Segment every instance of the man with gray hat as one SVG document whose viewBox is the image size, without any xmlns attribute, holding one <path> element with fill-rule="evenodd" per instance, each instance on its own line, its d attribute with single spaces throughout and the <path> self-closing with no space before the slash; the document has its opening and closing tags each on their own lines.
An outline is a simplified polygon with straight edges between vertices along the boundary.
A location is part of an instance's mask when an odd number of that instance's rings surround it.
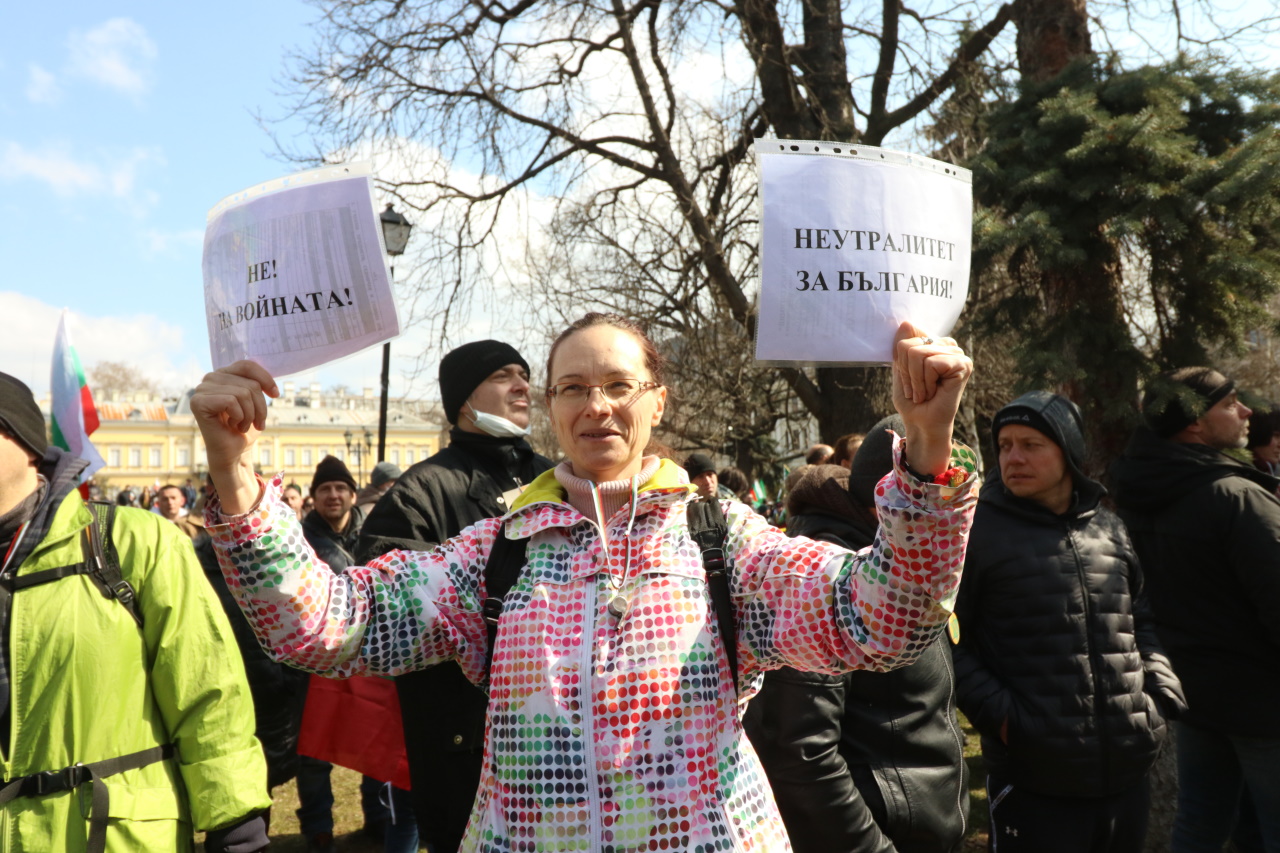
<svg viewBox="0 0 1280 853">
<path fill-rule="evenodd" d="M 389 461 L 383 461 L 376 464 L 370 476 L 370 485 L 359 491 L 356 500 L 356 508 L 366 513 L 376 504 L 384 494 L 392 488 L 402 473 L 399 466 Z"/>
<path fill-rule="evenodd" d="M 953 649 L 959 706 L 982 736 L 992 840 L 1001 853 L 1138 853 L 1143 849 L 1149 808 L 1149 772 L 1167 732 L 1166 720 L 1185 708 L 1179 683 L 1155 636 L 1139 564 L 1122 522 L 1099 503 L 1106 490 L 1083 472 L 1085 446 L 1081 413 L 1069 399 L 1042 390 L 1020 396 L 996 413 L 992 426 L 1000 476 L 989 478 L 980 495 L 956 606 L 958 633 Z"/>
<path fill-rule="evenodd" d="M 504 514 L 523 487 L 553 464 L 533 451 L 526 439 L 530 424 L 529 366 L 519 352 L 504 342 L 485 340 L 468 343 L 447 353 L 440 363 L 439 378 L 444 412 L 451 426 L 449 447 L 409 468 L 373 508 L 365 524 L 356 556 L 362 564 L 394 549 L 425 550 L 483 519 Z M 454 853 L 460 844 L 478 787 L 483 756 L 487 695 L 464 676 L 457 663 L 449 662 L 397 678 L 412 785 L 412 797 L 420 834 L 439 853 Z"/>
<path fill-rule="evenodd" d="M 1128 526 L 1148 577 L 1157 631 L 1186 689 L 1190 709 L 1177 725 L 1179 792 L 1172 845 L 1173 852 L 1220 850 L 1230 834 L 1246 790 L 1268 851 L 1280 851 L 1280 624 L 1273 611 L 1280 596 L 1280 480 L 1223 452 L 1245 447 L 1251 411 L 1239 401 L 1234 382 L 1213 369 L 1192 366 L 1162 373 L 1148 384 L 1142 402 L 1143 421 L 1112 471 L 1117 505 Z"/>
<path fill-rule="evenodd" d="M 45 421 L 28 387 L 0 372 L 0 681 L 0 850 L 104 852 L 148 850 L 193 851 L 192 829 L 207 831 L 205 851 L 245 853 L 266 849 L 267 770 L 261 746 L 253 735 L 253 705 L 245 673 L 225 614 L 201 573 L 189 539 L 170 521 L 140 509 L 86 505 L 75 488 L 87 462 L 47 443 Z"/>
</svg>

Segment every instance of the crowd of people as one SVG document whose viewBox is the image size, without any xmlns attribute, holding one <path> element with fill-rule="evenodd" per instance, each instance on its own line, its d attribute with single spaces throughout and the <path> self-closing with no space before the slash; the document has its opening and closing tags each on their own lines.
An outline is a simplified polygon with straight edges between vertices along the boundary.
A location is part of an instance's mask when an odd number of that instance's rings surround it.
<svg viewBox="0 0 1280 853">
<path fill-rule="evenodd" d="M 1008 402 L 990 423 L 995 463 L 980 482 L 975 453 L 953 440 L 954 419 L 972 364 L 956 344 L 903 324 L 892 351 L 894 415 L 804 454 L 777 509 L 765 506 L 746 474 L 701 450 L 676 456 L 652 440 L 668 402 L 664 359 L 642 329 L 618 315 L 588 314 L 558 335 L 545 366 L 543 397 L 559 448 L 558 463 L 529 445 L 533 371 L 515 347 L 487 339 L 456 348 L 440 362 L 440 396 L 451 428 L 447 448 L 404 471 L 381 462 L 362 485 L 339 458 L 325 457 L 306 486 L 258 474 L 252 463 L 276 380 L 249 361 L 207 375 L 190 400 L 209 455 L 209 479 L 93 504 L 75 488 L 85 463 L 49 445 L 43 418 L 25 385 L 0 373 L 0 723 L 0 850 L 193 850 L 196 830 L 210 852 L 251 853 L 269 845 L 271 790 L 295 778 L 308 851 L 334 850 L 332 762 L 358 769 L 365 832 L 391 851 L 748 850 L 812 853 L 953 853 L 972 822 L 958 708 L 982 736 L 992 851 L 1138 853 L 1147 838 L 1151 768 L 1175 731 L 1179 790 L 1172 851 L 1280 851 L 1280 777 L 1277 773 L 1280 631 L 1264 614 L 1280 593 L 1280 411 L 1246 408 L 1229 378 L 1203 367 L 1157 375 L 1143 391 L 1141 423 L 1103 482 L 1089 467 L 1082 413 L 1064 396 L 1036 390 Z M 404 756 L 407 772 L 370 743 L 376 730 Z M 325 740 L 358 735 L 355 758 Z M 337 735 L 318 733 L 338 713 Z"/>
</svg>

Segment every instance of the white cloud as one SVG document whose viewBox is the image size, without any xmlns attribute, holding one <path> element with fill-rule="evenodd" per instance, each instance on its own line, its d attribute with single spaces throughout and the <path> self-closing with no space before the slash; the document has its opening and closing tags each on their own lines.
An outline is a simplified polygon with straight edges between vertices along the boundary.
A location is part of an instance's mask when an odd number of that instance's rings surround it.
<svg viewBox="0 0 1280 853">
<path fill-rule="evenodd" d="M 138 169 L 145 164 L 164 164 L 164 157 L 157 149 L 136 147 L 123 154 L 103 156 L 101 164 L 75 157 L 63 148 L 42 145 L 39 149 L 28 149 L 19 143 L 10 141 L 0 146 L 0 181 L 34 180 L 47 184 L 54 193 L 65 197 L 87 195 L 108 196 L 131 202 L 138 209 L 155 203 L 155 193 L 140 191 L 137 187 Z"/>
<path fill-rule="evenodd" d="M 94 317 L 72 310 L 69 323 L 70 336 L 85 370 L 102 361 L 125 362 L 153 380 L 165 391 L 176 391 L 194 386 L 207 369 L 189 357 L 179 364 L 169 353 L 176 353 L 180 359 L 186 348 L 182 329 L 155 316 L 144 314 Z M 27 295 L 0 290 L 0 316 L 21 319 L 8 325 L 5 335 L 0 336 L 0 369 L 26 382 L 38 398 L 48 393 L 53 349 L 61 308 Z"/>
<path fill-rule="evenodd" d="M 61 90 L 55 75 L 36 64 L 29 64 L 29 79 L 26 91 L 26 96 L 31 102 L 41 104 L 50 104 L 59 100 L 61 96 Z"/>
<path fill-rule="evenodd" d="M 88 31 L 73 31 L 68 39 L 69 57 L 68 72 L 137 99 L 149 90 L 151 83 L 151 67 L 158 53 L 157 47 L 140 24 L 128 18 L 113 18 Z"/>
</svg>

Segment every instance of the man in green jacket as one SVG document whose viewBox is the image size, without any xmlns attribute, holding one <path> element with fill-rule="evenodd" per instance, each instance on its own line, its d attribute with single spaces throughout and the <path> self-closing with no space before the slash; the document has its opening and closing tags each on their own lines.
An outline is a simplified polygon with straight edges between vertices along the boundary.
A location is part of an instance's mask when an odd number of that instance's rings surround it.
<svg viewBox="0 0 1280 853">
<path fill-rule="evenodd" d="M 28 387 L 0 372 L 0 646 L 0 851 L 87 851 L 91 853 L 194 850 L 193 830 L 207 831 L 206 848 L 211 853 L 251 853 L 267 846 L 265 811 L 269 806 L 264 756 L 255 737 L 251 696 L 226 616 L 202 574 L 189 541 L 171 522 L 141 509 L 117 508 L 110 534 L 112 549 L 89 544 L 94 515 L 74 488 L 86 462 L 47 444 L 44 421 Z"/>
</svg>

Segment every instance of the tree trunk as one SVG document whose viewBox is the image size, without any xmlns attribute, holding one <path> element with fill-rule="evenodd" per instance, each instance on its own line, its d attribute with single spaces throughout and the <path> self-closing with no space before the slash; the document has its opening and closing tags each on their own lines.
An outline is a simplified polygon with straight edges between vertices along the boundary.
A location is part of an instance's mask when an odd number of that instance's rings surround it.
<svg viewBox="0 0 1280 853">
<path fill-rule="evenodd" d="M 1017 30 L 1017 48 L 1019 71 L 1023 78 L 1035 82 L 1042 82 L 1053 78 L 1074 60 L 1092 53 L 1086 5 L 1086 0 L 1017 0 L 1013 7 L 1013 17 Z"/>
<path fill-rule="evenodd" d="M 890 367 L 824 367 L 816 369 L 816 377 L 821 399 L 821 406 L 815 414 L 822 443 L 833 444 L 841 436 L 851 432 L 865 432 L 878 421 L 893 411 L 889 385 Z"/>
</svg>

